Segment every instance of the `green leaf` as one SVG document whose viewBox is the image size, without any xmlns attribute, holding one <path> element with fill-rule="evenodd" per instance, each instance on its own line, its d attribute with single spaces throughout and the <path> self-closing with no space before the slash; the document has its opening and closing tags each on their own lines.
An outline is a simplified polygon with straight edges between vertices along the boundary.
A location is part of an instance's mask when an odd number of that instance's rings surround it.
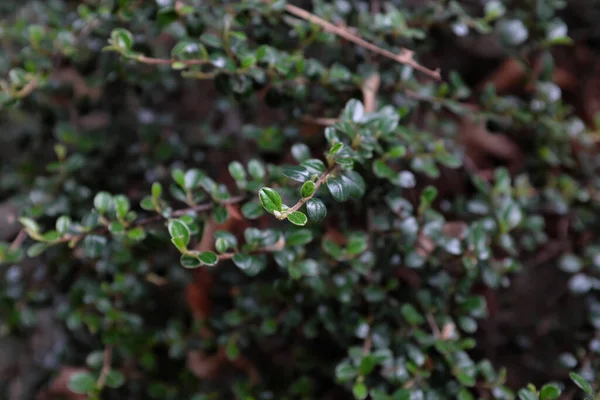
<svg viewBox="0 0 600 400">
<path fill-rule="evenodd" d="M 47 243 L 38 242 L 29 247 L 27 251 L 27 256 L 31 258 L 37 257 L 38 256 L 42 254 L 48 247 Z"/>
<path fill-rule="evenodd" d="M 526 388 L 523 388 L 518 391 L 518 396 L 520 400 L 538 400 L 538 398 L 537 393 L 534 392 Z"/>
<path fill-rule="evenodd" d="M 347 189 L 341 177 L 335 176 L 327 179 L 326 183 L 329 190 L 332 196 L 336 201 L 340 202 L 344 202 L 348 200 L 349 194 Z"/>
<path fill-rule="evenodd" d="M 390 178 L 394 176 L 395 174 L 394 170 L 393 170 L 386 164 L 384 160 L 380 159 L 373 161 L 372 167 L 373 171 L 373 172 L 377 177 L 382 178 Z"/>
<path fill-rule="evenodd" d="M 346 361 L 344 361 L 336 366 L 335 371 L 335 375 L 337 380 L 341 382 L 347 382 L 353 379 L 357 376 L 357 369 L 353 365 Z"/>
<path fill-rule="evenodd" d="M 106 386 L 115 389 L 120 387 L 124 384 L 125 380 L 124 375 L 120 371 L 114 370 L 110 370 L 106 376 Z"/>
<path fill-rule="evenodd" d="M 186 254 L 182 254 L 180 258 L 180 262 L 182 266 L 189 269 L 196 268 L 197 268 L 203 265 L 200 259 L 196 256 Z"/>
<path fill-rule="evenodd" d="M 273 214 L 276 211 L 281 213 L 282 207 L 282 202 L 281 198 L 278 193 L 274 190 L 265 186 L 264 188 L 260 189 L 259 194 L 259 198 L 263 206 L 268 212 Z"/>
<path fill-rule="evenodd" d="M 368 389 L 366 385 L 362 382 L 358 382 L 354 384 L 353 389 L 353 394 L 355 399 L 359 400 L 363 400 L 367 398 L 368 394 Z"/>
<path fill-rule="evenodd" d="M 305 168 L 301 166 L 286 166 L 282 168 L 282 174 L 289 178 L 300 182 L 304 182 L 310 179 L 310 172 Z"/>
<path fill-rule="evenodd" d="M 302 162 L 309 159 L 311 155 L 310 149 L 306 144 L 302 143 L 297 143 L 292 146 L 291 151 L 292 155 L 297 162 Z"/>
<path fill-rule="evenodd" d="M 366 184 L 364 180 L 361 175 L 354 171 L 346 171 L 341 177 L 343 183 L 350 197 L 357 199 L 363 196 L 365 192 L 366 188 Z"/>
<path fill-rule="evenodd" d="M 258 201 L 252 200 L 243 205 L 241 208 L 242 215 L 246 218 L 251 219 L 256 219 L 263 215 L 264 211 L 263 207 L 261 205 Z"/>
<path fill-rule="evenodd" d="M 313 236 L 312 232 L 308 229 L 298 229 L 289 235 L 286 240 L 286 246 L 301 246 L 307 244 L 313 240 Z"/>
<path fill-rule="evenodd" d="M 335 155 L 335 154 L 340 152 L 344 146 L 343 143 L 339 142 L 336 142 L 331 148 L 329 152 L 330 155 Z"/>
<path fill-rule="evenodd" d="M 580 375 L 572 371 L 569 375 L 572 381 L 581 389 L 586 393 L 593 396 L 594 392 L 592 387 L 588 381 L 586 380 Z"/>
<path fill-rule="evenodd" d="M 121 50 L 128 50 L 132 49 L 134 42 L 134 38 L 131 32 L 125 29 L 121 28 L 112 29 L 110 43 L 115 46 Z"/>
<path fill-rule="evenodd" d="M 185 188 L 185 174 L 183 170 L 179 169 L 174 169 L 171 174 L 172 178 L 180 187 Z"/>
<path fill-rule="evenodd" d="M 404 157 L 407 153 L 407 151 L 406 147 L 402 145 L 400 145 L 390 148 L 386 154 L 388 158 L 400 158 Z"/>
<path fill-rule="evenodd" d="M 110 208 L 113 200 L 111 195 L 109 193 L 105 192 L 101 191 L 103 192 L 98 192 L 95 196 L 93 201 L 95 209 L 97 210 L 99 214 L 103 214 L 107 212 Z"/>
<path fill-rule="evenodd" d="M 74 372 L 69 378 L 67 385 L 68 389 L 73 392 L 79 394 L 86 394 L 91 391 L 95 389 L 96 385 L 96 380 L 90 373 L 86 372 Z"/>
<path fill-rule="evenodd" d="M 367 236 L 363 234 L 353 234 L 349 239 L 346 249 L 347 254 L 354 256 L 362 253 L 367 249 L 368 245 L 367 240 Z"/>
<path fill-rule="evenodd" d="M 236 161 L 234 161 L 229 164 L 228 169 L 231 176 L 237 181 L 244 181 L 246 178 L 246 173 L 243 166 L 240 162 Z"/>
<path fill-rule="evenodd" d="M 175 219 L 169 221 L 168 228 L 170 234 L 172 239 L 176 238 L 180 238 L 184 246 L 188 245 L 190 238 L 190 231 L 188 226 L 184 222 L 180 220 Z"/>
<path fill-rule="evenodd" d="M 250 255 L 242 253 L 238 253 L 234 255 L 232 260 L 237 267 L 243 270 L 246 270 L 250 268 L 252 264 L 252 258 Z"/>
<path fill-rule="evenodd" d="M 290 213 L 287 217 L 288 221 L 289 221 L 296 225 L 303 226 L 308 222 L 308 220 L 307 216 L 303 213 L 299 211 L 297 211 Z"/>
<path fill-rule="evenodd" d="M 184 175 L 184 188 L 188 191 L 198 188 L 203 178 L 205 178 L 205 174 L 201 170 L 197 169 L 191 169 L 186 171 Z"/>
<path fill-rule="evenodd" d="M 311 174 L 320 174 L 324 173 L 327 169 L 325 165 L 321 160 L 317 159 L 310 159 L 303 161 L 300 165 L 306 169 Z"/>
<path fill-rule="evenodd" d="M 423 317 L 412 304 L 406 303 L 402 305 L 400 310 L 403 316 L 411 325 L 416 326 L 425 322 Z"/>
<path fill-rule="evenodd" d="M 158 182 L 154 182 L 152 185 L 151 189 L 152 197 L 154 201 L 158 201 L 162 194 L 162 185 Z"/>
<path fill-rule="evenodd" d="M 306 198 L 311 196 L 315 192 L 316 186 L 314 182 L 312 181 L 306 181 L 302 186 L 301 190 L 301 194 L 303 198 Z"/>
<path fill-rule="evenodd" d="M 123 224 L 121 222 L 117 221 L 112 221 L 109 226 L 109 231 L 113 234 L 117 234 L 115 235 L 122 234 L 125 232 L 125 228 Z"/>
<path fill-rule="evenodd" d="M 435 187 L 431 186 L 427 186 L 423 191 L 421 195 L 421 204 L 425 204 L 430 205 L 434 200 L 437 195 L 437 190 Z"/>
<path fill-rule="evenodd" d="M 342 112 L 341 118 L 354 122 L 361 122 L 363 118 L 365 113 L 364 106 L 362 102 L 356 99 L 350 99 L 346 104 L 344 109 Z"/>
<path fill-rule="evenodd" d="M 365 376 L 371 373 L 374 368 L 376 365 L 376 360 L 372 355 L 368 354 L 361 359 L 359 366 L 359 370 L 361 375 Z"/>
<path fill-rule="evenodd" d="M 154 211 L 155 208 L 153 200 L 151 197 L 147 196 L 142 199 L 140 203 L 140 207 L 145 210 L 150 211 Z"/>
<path fill-rule="evenodd" d="M 306 206 L 308 216 L 310 220 L 316 223 L 320 222 L 326 217 L 327 213 L 327 209 L 324 203 L 320 199 L 316 198 L 312 198 L 307 201 Z"/>
<path fill-rule="evenodd" d="M 256 180 L 262 180 L 265 176 L 266 173 L 264 165 L 259 161 L 255 159 L 253 159 L 248 162 L 248 171 L 251 177 Z"/>
<path fill-rule="evenodd" d="M 97 235 L 89 235 L 84 238 L 83 243 L 83 248 L 87 257 L 92 258 L 97 258 L 101 256 L 107 243 L 107 239 L 103 236 Z"/>
<path fill-rule="evenodd" d="M 217 238 L 217 239 L 215 242 L 215 247 L 217 251 L 218 252 L 222 254 L 222 253 L 226 252 L 229 246 L 228 242 L 223 238 Z"/>
<path fill-rule="evenodd" d="M 57 219 L 55 229 L 56 227 L 56 230 L 61 236 L 67 233 L 72 222 L 70 217 L 66 216 L 62 216 Z"/>
<path fill-rule="evenodd" d="M 117 195 L 113 197 L 117 215 L 119 219 L 123 219 L 129 211 L 130 209 L 130 204 L 129 200 L 126 196 L 122 195 Z"/>
<path fill-rule="evenodd" d="M 554 400 L 559 398 L 561 394 L 561 390 L 560 389 L 557 385 L 553 384 L 545 384 L 540 391 L 540 399 L 543 400 Z"/>
<path fill-rule="evenodd" d="M 198 257 L 202 263 L 209 266 L 213 266 L 217 264 L 218 260 L 218 256 L 214 253 L 209 251 L 205 251 L 205 252 L 200 253 Z"/>
<path fill-rule="evenodd" d="M 127 236 L 131 239 L 136 241 L 140 241 L 144 239 L 146 236 L 145 230 L 141 227 L 136 227 L 132 229 L 131 229 L 127 232 Z"/>
<path fill-rule="evenodd" d="M 25 229 L 32 232 L 37 233 L 41 230 L 38 224 L 32 219 L 24 217 L 20 217 L 22 218 L 19 218 L 20 223 L 24 226 Z"/>
</svg>

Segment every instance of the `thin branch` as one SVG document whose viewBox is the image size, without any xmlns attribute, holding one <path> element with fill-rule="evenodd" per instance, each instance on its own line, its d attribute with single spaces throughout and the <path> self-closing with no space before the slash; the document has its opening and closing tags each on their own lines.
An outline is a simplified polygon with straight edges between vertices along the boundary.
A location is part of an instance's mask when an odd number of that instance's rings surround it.
<svg viewBox="0 0 600 400">
<path fill-rule="evenodd" d="M 319 187 L 324 183 L 327 178 L 339 165 L 333 164 L 319 177 L 315 183 L 315 188 L 313 192 L 310 196 L 301 199 L 292 207 L 284 214 L 288 215 L 299 210 L 305 202 L 306 202 L 310 199 L 316 194 Z"/>
<path fill-rule="evenodd" d="M 400 54 L 396 54 L 390 51 L 381 48 L 365 40 L 343 28 L 337 26 L 303 9 L 288 3 L 285 7 L 287 12 L 317 25 L 329 32 L 337 35 L 364 48 L 402 64 L 408 65 L 414 69 L 419 71 L 436 80 L 441 80 L 440 69 L 432 70 L 427 68 L 419 64 L 414 58 L 414 52 L 404 48 Z"/>
<path fill-rule="evenodd" d="M 196 206 L 178 210 L 171 213 L 170 217 L 179 217 L 187 214 L 191 212 L 204 212 L 213 209 L 214 205 L 213 203 L 208 203 L 206 204 L 201 204 Z M 127 228 L 133 228 L 147 225 L 168 219 L 161 214 L 158 214 L 153 216 L 139 219 L 131 223 Z M 68 235 L 53 243 L 63 243 L 73 241 L 77 242 L 79 241 L 89 234 L 96 233 L 104 233 L 108 232 L 108 227 L 102 227 L 101 229 L 89 232 L 85 232 L 75 235 Z M 246 198 L 243 196 L 236 196 L 238 197 L 233 197 L 220 203 L 221 204 L 236 204 L 241 202 Z"/>
<path fill-rule="evenodd" d="M 13 241 L 10 246 L 10 250 L 13 251 L 17 250 L 22 244 L 25 239 L 26 239 L 27 235 L 26 231 L 23 229 L 21 229 L 16 237 Z"/>
<path fill-rule="evenodd" d="M 18 98 L 20 99 L 25 97 L 32 93 L 37 87 L 38 86 L 38 82 L 37 78 L 33 78 L 22 88 L 19 91 L 15 92 L 14 97 Z"/>
<path fill-rule="evenodd" d="M 170 65 L 176 62 L 184 64 L 185 66 L 209 64 L 210 60 L 183 60 L 165 59 L 148 57 L 143 55 L 134 57 L 134 59 L 142 63 L 153 65 Z"/>
<path fill-rule="evenodd" d="M 111 369 L 112 357 L 112 346 L 107 346 L 104 350 L 103 364 L 100 373 L 99 377 L 96 384 L 97 388 L 101 389 L 105 386 L 108 375 Z"/>
</svg>

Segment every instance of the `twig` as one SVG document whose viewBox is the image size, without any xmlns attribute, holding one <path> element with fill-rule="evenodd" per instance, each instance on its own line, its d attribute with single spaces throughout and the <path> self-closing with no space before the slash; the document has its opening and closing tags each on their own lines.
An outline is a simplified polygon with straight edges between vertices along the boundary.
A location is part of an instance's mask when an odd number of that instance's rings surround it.
<svg viewBox="0 0 600 400">
<path fill-rule="evenodd" d="M 429 325 L 433 332 L 435 337 L 439 339 L 443 338 L 442 332 L 440 330 L 433 316 L 429 311 L 427 314 L 426 312 L 426 318 Z"/>
<path fill-rule="evenodd" d="M 202 212 L 211 210 L 214 206 L 212 202 L 207 204 L 203 204 L 175 211 L 171 213 L 170 217 L 177 217 L 185 215 L 191 212 Z M 161 213 L 153 216 L 139 219 L 126 226 L 129 228 L 141 227 L 147 225 L 167 219 Z M 108 227 L 102 227 L 101 229 L 89 232 L 85 232 L 75 235 L 68 235 L 53 243 L 63 243 L 73 241 L 77 242 L 79 241 L 89 234 L 96 233 L 104 233 L 108 232 Z M 236 204 L 241 202 L 246 198 L 243 196 L 236 196 L 222 202 L 220 204 Z"/>
<path fill-rule="evenodd" d="M 336 169 L 338 165 L 334 164 L 327 169 L 318 179 L 315 183 L 315 187 L 313 193 L 309 196 L 301 199 L 291 208 L 284 214 L 288 215 L 297 211 L 301 208 L 303 204 L 313 197 L 317 192 L 318 188 L 324 183 L 328 176 Z"/>
<path fill-rule="evenodd" d="M 105 385 L 108 375 L 111 369 L 112 355 L 112 346 L 107 346 L 104 350 L 103 364 L 100 373 L 99 377 L 96 384 L 98 389 L 102 389 Z"/>
<path fill-rule="evenodd" d="M 201 65 L 208 64 L 211 62 L 208 60 L 195 60 L 197 59 L 189 60 L 183 60 L 165 59 L 148 57 L 143 55 L 134 57 L 134 59 L 142 63 L 153 65 L 169 65 L 178 62 L 184 64 L 185 66 L 196 65 Z"/>
<path fill-rule="evenodd" d="M 285 246 L 285 240 L 282 236 L 275 244 L 246 252 L 248 254 L 252 254 L 269 253 L 281 251 Z M 231 259 L 238 253 L 231 252 L 229 253 L 225 253 L 218 255 L 218 260 L 226 260 Z"/>
<path fill-rule="evenodd" d="M 10 246 L 10 250 L 13 251 L 17 250 L 20 247 L 27 236 L 25 229 L 21 229 L 16 237 L 13 241 Z"/>
<path fill-rule="evenodd" d="M 382 56 L 386 57 L 399 63 L 407 65 L 419 71 L 436 80 L 442 80 L 439 69 L 433 70 L 426 68 L 415 61 L 413 51 L 404 48 L 400 54 L 396 54 L 390 51 L 381 48 L 365 40 L 343 28 L 337 26 L 303 9 L 288 3 L 285 7 L 286 11 L 300 18 L 313 23 L 321 27 L 328 32 L 333 33 L 343 38 Z"/>
<path fill-rule="evenodd" d="M 22 88 L 19 91 L 15 92 L 14 97 L 21 99 L 29 95 L 30 94 L 37 88 L 38 82 L 37 78 L 33 78 Z"/>
</svg>

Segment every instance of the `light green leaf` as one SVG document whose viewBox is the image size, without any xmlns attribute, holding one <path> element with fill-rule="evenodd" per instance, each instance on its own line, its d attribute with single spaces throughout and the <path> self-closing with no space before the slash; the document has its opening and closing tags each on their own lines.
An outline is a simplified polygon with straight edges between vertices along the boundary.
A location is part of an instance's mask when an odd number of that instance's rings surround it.
<svg viewBox="0 0 600 400">
<path fill-rule="evenodd" d="M 113 200 L 111 195 L 107 192 L 101 191 L 96 194 L 93 201 L 95 209 L 97 210 L 99 214 L 103 214 L 107 212 L 110 208 Z"/>
<path fill-rule="evenodd" d="M 306 181 L 302 186 L 301 190 L 301 194 L 303 198 L 310 197 L 315 192 L 316 186 L 314 182 L 312 181 Z"/>
<path fill-rule="evenodd" d="M 282 208 L 282 202 L 281 198 L 278 193 L 274 190 L 265 186 L 264 188 L 260 189 L 259 194 L 259 198 L 263 206 L 269 213 L 273 213 L 276 211 L 281 212 Z"/>
<path fill-rule="evenodd" d="M 176 220 L 170 220 L 168 225 L 168 229 L 172 239 L 177 237 L 181 238 L 184 246 L 188 245 L 190 238 L 190 232 L 189 228 L 183 221 L 174 219 Z"/>
<path fill-rule="evenodd" d="M 291 213 L 287 216 L 288 221 L 289 221 L 296 225 L 303 226 L 307 223 L 308 219 L 306 215 L 300 211 L 296 211 Z"/>
</svg>

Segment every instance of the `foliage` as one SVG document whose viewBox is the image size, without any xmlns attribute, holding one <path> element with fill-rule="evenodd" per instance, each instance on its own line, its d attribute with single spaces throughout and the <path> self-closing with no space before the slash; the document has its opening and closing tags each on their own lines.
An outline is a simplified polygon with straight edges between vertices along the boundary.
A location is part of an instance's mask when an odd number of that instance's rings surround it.
<svg viewBox="0 0 600 400">
<path fill-rule="evenodd" d="M 69 376 L 69 391 L 101 398 L 212 399 L 309 399 L 346 398 L 382 400 L 413 399 L 555 399 L 574 383 L 590 397 L 598 398 L 600 345 L 592 330 L 600 328 L 597 170 L 600 165 L 590 131 L 573 112 L 552 80 L 554 47 L 571 43 L 559 14 L 563 1 L 529 2 L 488 1 L 480 10 L 458 2 L 387 2 L 374 12 L 367 1 L 319 1 L 300 5 L 324 21 L 357 28 L 353 34 L 403 57 L 395 61 L 352 42 L 293 11 L 285 1 L 85 1 L 27 1 L 5 15 L 0 30 L 6 49 L 0 56 L 3 143 L 11 149 L 2 154 L 0 195 L 20 205 L 22 232 L 14 242 L 0 242 L 2 335 L 28 336 L 35 329 L 37 308 L 52 306 L 70 334 L 52 373 L 69 364 L 86 368 Z M 563 253 L 556 261 L 575 296 L 586 296 L 574 312 L 586 313 L 588 322 L 576 333 L 566 328 L 567 342 L 544 355 L 564 364 L 562 374 L 523 388 L 509 387 L 506 370 L 485 356 L 482 328 L 498 309 L 488 302 L 534 265 L 530 260 L 560 244 Z M 546 62 L 532 82 L 532 92 L 519 97 L 497 94 L 492 84 L 479 91 L 454 71 L 443 70 L 442 80 L 420 69 L 428 55 L 436 54 L 438 30 L 456 40 L 468 34 L 501 38 L 504 54 L 517 57 L 538 52 Z M 494 124 L 524 150 L 524 160 L 518 167 L 502 159 L 488 176 L 469 159 L 464 121 L 473 126 Z M 398 44 L 414 50 L 419 63 L 402 51 Z M 24 274 L 33 258 L 35 273 Z M 533 70 L 532 63 L 523 57 L 524 69 Z"/>
</svg>

